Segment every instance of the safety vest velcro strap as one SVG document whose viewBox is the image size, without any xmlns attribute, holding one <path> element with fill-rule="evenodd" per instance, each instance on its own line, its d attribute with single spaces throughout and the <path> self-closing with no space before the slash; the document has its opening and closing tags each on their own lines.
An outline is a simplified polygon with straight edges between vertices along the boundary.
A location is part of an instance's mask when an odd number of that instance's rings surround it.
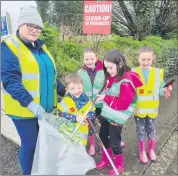
<svg viewBox="0 0 178 176">
<path fill-rule="evenodd" d="M 39 74 L 22 74 L 22 79 L 25 80 L 35 80 L 39 79 Z"/>
<path fill-rule="evenodd" d="M 79 134 L 82 139 L 86 139 L 87 140 L 88 139 L 88 135 L 84 133 L 80 132 Z"/>
<path fill-rule="evenodd" d="M 146 109 L 137 109 L 137 112 L 142 114 L 147 113 L 154 113 L 158 112 L 158 108 L 150 108 Z"/>
<path fill-rule="evenodd" d="M 154 100 L 159 100 L 159 96 L 157 95 L 153 95 L 155 96 L 137 96 L 138 100 L 136 101 L 141 101 Z"/>
</svg>

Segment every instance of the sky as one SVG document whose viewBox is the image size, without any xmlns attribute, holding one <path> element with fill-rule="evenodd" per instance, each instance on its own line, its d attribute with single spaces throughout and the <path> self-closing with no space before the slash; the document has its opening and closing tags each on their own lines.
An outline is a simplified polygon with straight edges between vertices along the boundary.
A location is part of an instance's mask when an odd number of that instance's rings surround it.
<svg viewBox="0 0 178 176">
<path fill-rule="evenodd" d="M 1 1 L 1 16 L 4 16 L 6 11 L 9 13 L 11 26 L 13 34 L 14 32 L 15 34 L 17 27 L 17 20 L 19 15 L 20 9 L 20 8 L 24 6 L 29 5 L 37 6 L 35 1 Z"/>
<path fill-rule="evenodd" d="M 17 11 L 19 10 L 21 6 L 32 5 L 36 6 L 36 2 L 34 1 L 1 1 L 1 11 L 4 10 L 8 9 L 6 10 L 14 11 L 15 8 Z"/>
</svg>

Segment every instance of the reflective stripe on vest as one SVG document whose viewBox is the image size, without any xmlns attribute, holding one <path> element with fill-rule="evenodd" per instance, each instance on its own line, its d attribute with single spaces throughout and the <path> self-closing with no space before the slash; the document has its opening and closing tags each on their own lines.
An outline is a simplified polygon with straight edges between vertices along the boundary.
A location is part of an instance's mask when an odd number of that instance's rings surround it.
<svg viewBox="0 0 178 176">
<path fill-rule="evenodd" d="M 143 118 L 147 116 L 147 114 L 150 118 L 154 118 L 158 115 L 159 99 L 159 90 L 160 84 L 162 80 L 163 74 L 160 69 L 151 67 L 150 75 L 149 78 L 150 79 L 155 81 L 152 83 L 151 84 L 150 80 L 148 80 L 148 83 L 146 84 L 142 73 L 140 67 L 137 67 L 132 70 L 139 74 L 144 84 L 145 85 L 138 88 L 137 89 L 137 94 L 138 100 L 136 106 L 137 110 L 135 114 L 135 115 Z M 147 95 L 150 94 L 146 91 L 149 91 L 151 87 L 152 86 L 153 86 L 153 90 L 151 91 L 155 92 L 151 95 Z M 142 93 L 139 92 L 139 90 L 142 90 Z M 146 86 L 145 88 L 143 87 Z"/>
<path fill-rule="evenodd" d="M 80 137 L 85 139 L 86 141 L 88 139 L 88 135 L 84 133 L 81 133 L 80 131 Z"/>
<path fill-rule="evenodd" d="M 39 74 L 22 74 L 22 80 L 38 80 L 39 78 Z M 39 97 L 39 92 L 37 91 L 27 91 L 32 95 L 33 99 L 35 97 Z M 3 94 L 7 94 L 9 93 L 5 91 L 4 88 L 2 88 Z"/>
<path fill-rule="evenodd" d="M 90 99 L 92 102 L 96 97 L 96 96 L 103 87 L 104 83 L 104 72 L 103 70 L 97 71 L 93 82 L 93 86 L 92 84 L 89 76 L 86 70 L 80 69 L 78 72 L 78 73 L 82 78 L 84 87 L 84 91 L 86 94 Z M 96 101 L 95 104 L 95 106 L 99 108 L 100 107 L 101 109 L 102 105 L 102 102 Z"/>
<path fill-rule="evenodd" d="M 104 116 L 108 118 L 108 119 L 120 124 L 125 124 L 129 117 L 133 115 L 132 114 L 135 108 L 135 106 L 131 106 L 131 104 L 128 109 L 123 111 L 114 110 L 114 109 L 105 104 L 103 105 L 102 116 Z"/>
<path fill-rule="evenodd" d="M 32 80 L 39 79 L 39 74 L 23 74 L 22 77 L 22 79 L 27 80 Z"/>
<path fill-rule="evenodd" d="M 64 97 L 62 101 L 59 103 L 57 105 L 58 110 L 77 116 L 78 115 L 82 116 L 86 111 L 87 109 L 88 111 L 88 106 L 92 105 L 91 104 L 91 102 L 86 104 L 85 106 L 78 111 L 75 105 L 75 103 L 72 98 L 68 97 Z M 88 125 L 85 125 L 81 124 L 78 130 L 80 134 L 82 144 L 87 145 L 88 133 Z M 74 111 L 70 112 L 70 110 L 72 107 Z M 78 122 L 75 122 L 76 126 L 78 125 Z"/>
<path fill-rule="evenodd" d="M 159 100 L 159 96 L 157 95 L 153 95 L 155 96 L 138 96 L 138 101 L 142 101 L 151 100 Z"/>
<path fill-rule="evenodd" d="M 154 85 L 154 91 L 155 89 L 154 94 L 153 96 L 139 96 L 138 94 L 138 101 L 154 100 L 159 100 L 159 92 L 160 78 L 160 70 L 158 69 L 156 69 L 156 77 Z"/>
<path fill-rule="evenodd" d="M 147 109 L 137 109 L 138 114 L 139 113 L 143 113 L 141 114 L 146 113 L 154 113 L 158 111 L 158 108 L 151 108 L 153 109 L 149 108 Z"/>
<path fill-rule="evenodd" d="M 33 98 L 35 103 L 40 104 L 40 87 L 39 89 L 40 84 L 40 80 L 39 67 L 37 62 L 35 58 L 29 49 L 15 36 L 12 36 L 8 38 L 4 40 L 4 41 L 8 47 L 14 54 L 17 58 L 19 62 L 21 70 L 22 78 L 22 84 L 27 91 L 31 94 Z M 3 95 L 5 111 L 6 114 L 11 115 L 18 116 L 24 118 L 30 118 L 34 117 L 34 114 L 25 107 L 22 107 L 19 102 L 13 99 L 9 93 L 3 90 Z M 54 90 L 55 94 L 54 100 L 54 104 L 56 107 L 56 90 Z M 43 44 L 43 49 L 45 53 L 49 52 Z M 55 76 L 54 84 L 56 85 L 56 78 Z M 54 63 L 53 59 L 49 56 L 53 63 Z"/>
<path fill-rule="evenodd" d="M 66 103 L 65 103 L 63 99 L 60 103 L 61 106 L 63 107 L 65 112 L 68 112 L 68 107 Z"/>
<path fill-rule="evenodd" d="M 112 101 L 109 107 L 106 103 L 103 104 L 103 108 L 101 114 L 104 118 L 105 117 L 110 120 L 120 124 L 125 124 L 129 117 L 132 116 L 135 106 L 136 103 L 134 102 L 131 103 L 127 110 L 122 110 L 124 111 L 118 110 L 114 110 L 114 109 L 110 107 L 112 105 Z M 135 91 L 135 87 L 131 81 L 126 79 L 124 79 L 119 82 L 114 84 L 113 85 L 109 90 L 110 91 L 106 94 L 113 96 L 118 96 L 120 91 L 120 87 L 121 83 L 128 82 L 131 84 Z"/>
</svg>

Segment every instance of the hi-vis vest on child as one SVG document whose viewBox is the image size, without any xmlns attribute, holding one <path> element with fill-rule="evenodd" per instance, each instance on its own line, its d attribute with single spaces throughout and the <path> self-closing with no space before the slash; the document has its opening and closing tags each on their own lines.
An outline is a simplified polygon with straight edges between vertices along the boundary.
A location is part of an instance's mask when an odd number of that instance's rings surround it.
<svg viewBox="0 0 178 176">
<path fill-rule="evenodd" d="M 90 78 L 87 72 L 88 71 L 86 71 L 82 69 L 81 68 L 78 72 L 78 73 L 82 78 L 84 87 L 84 91 L 87 96 L 88 96 L 91 101 L 93 101 L 96 97 L 96 96 L 103 87 L 104 83 L 104 71 L 102 70 L 97 71 L 96 74 L 95 79 L 94 77 L 93 87 L 90 79 Z M 102 107 L 102 103 L 98 101 L 97 102 L 96 100 L 95 107 L 99 108 Z"/>
<path fill-rule="evenodd" d="M 16 36 L 12 36 L 4 40 L 4 41 L 8 47 L 15 55 L 18 58 L 22 74 L 22 83 L 26 90 L 31 94 L 33 98 L 35 103 L 40 104 L 40 86 L 39 88 L 40 82 L 40 78 L 39 67 L 37 62 L 35 58 L 31 52 Z M 35 115 L 25 107 L 22 107 L 19 102 L 13 99 L 10 94 L 3 89 L 3 97 L 4 101 L 5 113 L 6 114 L 23 117 L 23 118 L 28 117 L 34 117 Z M 47 49 L 45 45 L 43 45 L 43 49 L 47 54 L 55 66 L 55 64 L 51 55 Z M 56 108 L 57 101 L 57 97 L 56 92 L 57 94 L 56 88 L 54 88 L 54 105 Z M 54 77 L 54 82 L 55 86 L 53 87 L 56 87 L 56 77 Z"/>
<path fill-rule="evenodd" d="M 109 106 L 105 103 L 104 102 L 103 108 L 101 114 L 104 118 L 105 117 L 110 120 L 122 125 L 126 123 L 129 117 L 131 117 L 133 113 L 136 103 L 136 98 L 135 98 L 128 108 L 127 110 L 115 110 L 110 107 L 112 104 L 112 102 L 110 106 Z M 135 87 L 131 81 L 127 79 L 124 79 L 117 83 L 114 83 L 107 93 L 109 95 L 113 96 L 117 96 L 119 95 L 121 83 L 125 82 L 129 82 L 135 90 Z"/>
<path fill-rule="evenodd" d="M 159 90 L 161 83 L 163 80 L 163 71 L 164 70 L 152 67 L 151 68 L 150 73 L 147 84 L 146 84 L 142 73 L 140 67 L 138 67 L 131 70 L 139 74 L 144 85 L 136 89 L 137 91 L 137 97 L 138 99 L 136 105 L 136 111 L 135 115 L 141 118 L 143 118 L 147 116 L 147 114 L 150 118 L 154 118 L 158 115 L 159 99 Z"/>
<path fill-rule="evenodd" d="M 90 101 L 88 101 L 88 103 L 79 110 L 76 107 L 75 103 L 72 98 L 66 96 L 66 98 L 65 96 L 61 102 L 57 104 L 57 109 L 61 111 L 61 112 L 65 112 L 70 114 L 78 116 L 78 115 L 83 116 L 87 110 L 88 110 L 91 105 L 92 105 Z M 79 130 L 80 133 L 80 137 L 82 138 L 82 143 L 85 145 L 87 145 L 88 133 L 88 125 L 81 124 L 78 130 Z M 74 124 L 77 126 L 78 124 L 78 122 Z M 96 109 L 94 108 L 91 110 L 93 111 Z"/>
</svg>

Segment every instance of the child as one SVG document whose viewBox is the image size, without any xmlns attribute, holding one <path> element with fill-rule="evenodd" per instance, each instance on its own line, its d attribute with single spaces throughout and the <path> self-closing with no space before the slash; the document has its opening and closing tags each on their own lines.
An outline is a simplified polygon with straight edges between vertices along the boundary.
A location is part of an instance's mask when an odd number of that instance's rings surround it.
<svg viewBox="0 0 178 176">
<path fill-rule="evenodd" d="M 167 88 L 163 88 L 165 84 L 164 80 L 163 79 L 163 70 L 157 68 L 151 67 L 154 56 L 154 52 L 152 48 L 146 46 L 139 48 L 138 55 L 138 60 L 140 64 L 140 67 L 135 68 L 132 70 L 139 74 L 144 85 L 138 88 L 137 87 L 138 102 L 137 100 L 135 113 L 136 128 L 137 138 L 138 138 L 140 161 L 143 163 L 147 163 L 148 159 L 146 154 L 145 139 L 145 132 L 147 133 L 148 139 L 148 155 L 150 159 L 150 160 L 155 161 L 156 159 L 156 155 L 154 151 L 156 144 L 155 128 L 155 124 L 156 118 L 158 114 L 159 100 L 159 95 L 164 96 L 165 93 L 166 98 L 171 95 L 170 94 L 171 89 L 172 90 L 171 86 Z"/>
<path fill-rule="evenodd" d="M 98 95 L 98 100 L 104 101 L 103 108 L 101 114 L 103 116 L 107 119 L 102 122 L 100 130 L 99 135 L 109 155 L 113 157 L 115 165 L 119 173 L 124 172 L 124 155 L 122 151 L 121 143 L 121 139 L 122 125 L 118 123 L 117 119 L 121 119 L 124 120 L 131 116 L 133 112 L 136 99 L 136 93 L 135 89 L 140 86 L 142 86 L 142 83 L 138 74 L 131 72 L 130 68 L 127 66 L 126 59 L 118 50 L 112 49 L 105 55 L 104 60 L 104 66 L 105 80 L 107 83 L 107 91 L 106 95 Z M 102 169 L 111 164 L 110 163 L 105 154 L 103 150 L 102 151 L 101 161 L 96 164 L 96 169 Z M 113 169 L 109 171 L 109 175 L 115 174 Z"/>
<path fill-rule="evenodd" d="M 95 51 L 92 49 L 86 48 L 84 51 L 84 66 L 78 72 L 78 73 L 82 78 L 84 87 L 84 91 L 86 94 L 90 99 L 92 102 L 96 97 L 96 96 L 98 93 L 102 88 L 104 83 L 104 76 L 103 65 L 102 61 L 98 60 Z M 88 153 L 92 156 L 94 156 L 96 152 L 95 151 L 95 140 L 93 131 L 90 127 L 89 132 L 89 148 Z M 100 116 L 102 104 L 101 102 L 97 102 L 95 103 L 96 111 L 96 116 Z"/>
<path fill-rule="evenodd" d="M 93 101 L 96 97 L 96 96 L 103 87 L 104 83 L 104 78 L 103 63 L 102 61 L 97 59 L 97 57 L 96 52 L 92 49 L 86 48 L 84 51 L 84 64 L 83 68 L 78 71 L 78 73 L 82 78 L 84 86 L 84 92 L 87 94 L 91 101 Z M 91 128 L 89 130 L 89 148 L 88 153 L 92 156 L 94 156 L 96 152 L 95 149 L 95 141 L 94 134 Z M 96 115 L 101 121 L 102 119 L 101 115 L 102 102 L 100 102 L 96 101 L 95 105 L 96 109 Z M 121 141 L 122 148 L 123 146 L 124 148 L 125 143 Z"/>
<path fill-rule="evenodd" d="M 57 104 L 58 111 L 58 115 L 67 119 L 74 123 L 76 123 L 76 127 L 81 120 L 83 116 L 90 107 L 92 104 L 91 102 L 85 93 L 83 93 L 83 87 L 82 78 L 77 74 L 74 73 L 67 75 L 65 78 L 66 89 L 67 91 L 65 96 L 61 102 Z M 92 121 L 95 117 L 95 107 L 91 109 L 86 118 L 83 122 L 79 128 L 80 135 L 82 139 L 82 143 L 85 145 L 87 145 L 88 133 L 88 123 L 87 118 L 90 118 Z"/>
</svg>

